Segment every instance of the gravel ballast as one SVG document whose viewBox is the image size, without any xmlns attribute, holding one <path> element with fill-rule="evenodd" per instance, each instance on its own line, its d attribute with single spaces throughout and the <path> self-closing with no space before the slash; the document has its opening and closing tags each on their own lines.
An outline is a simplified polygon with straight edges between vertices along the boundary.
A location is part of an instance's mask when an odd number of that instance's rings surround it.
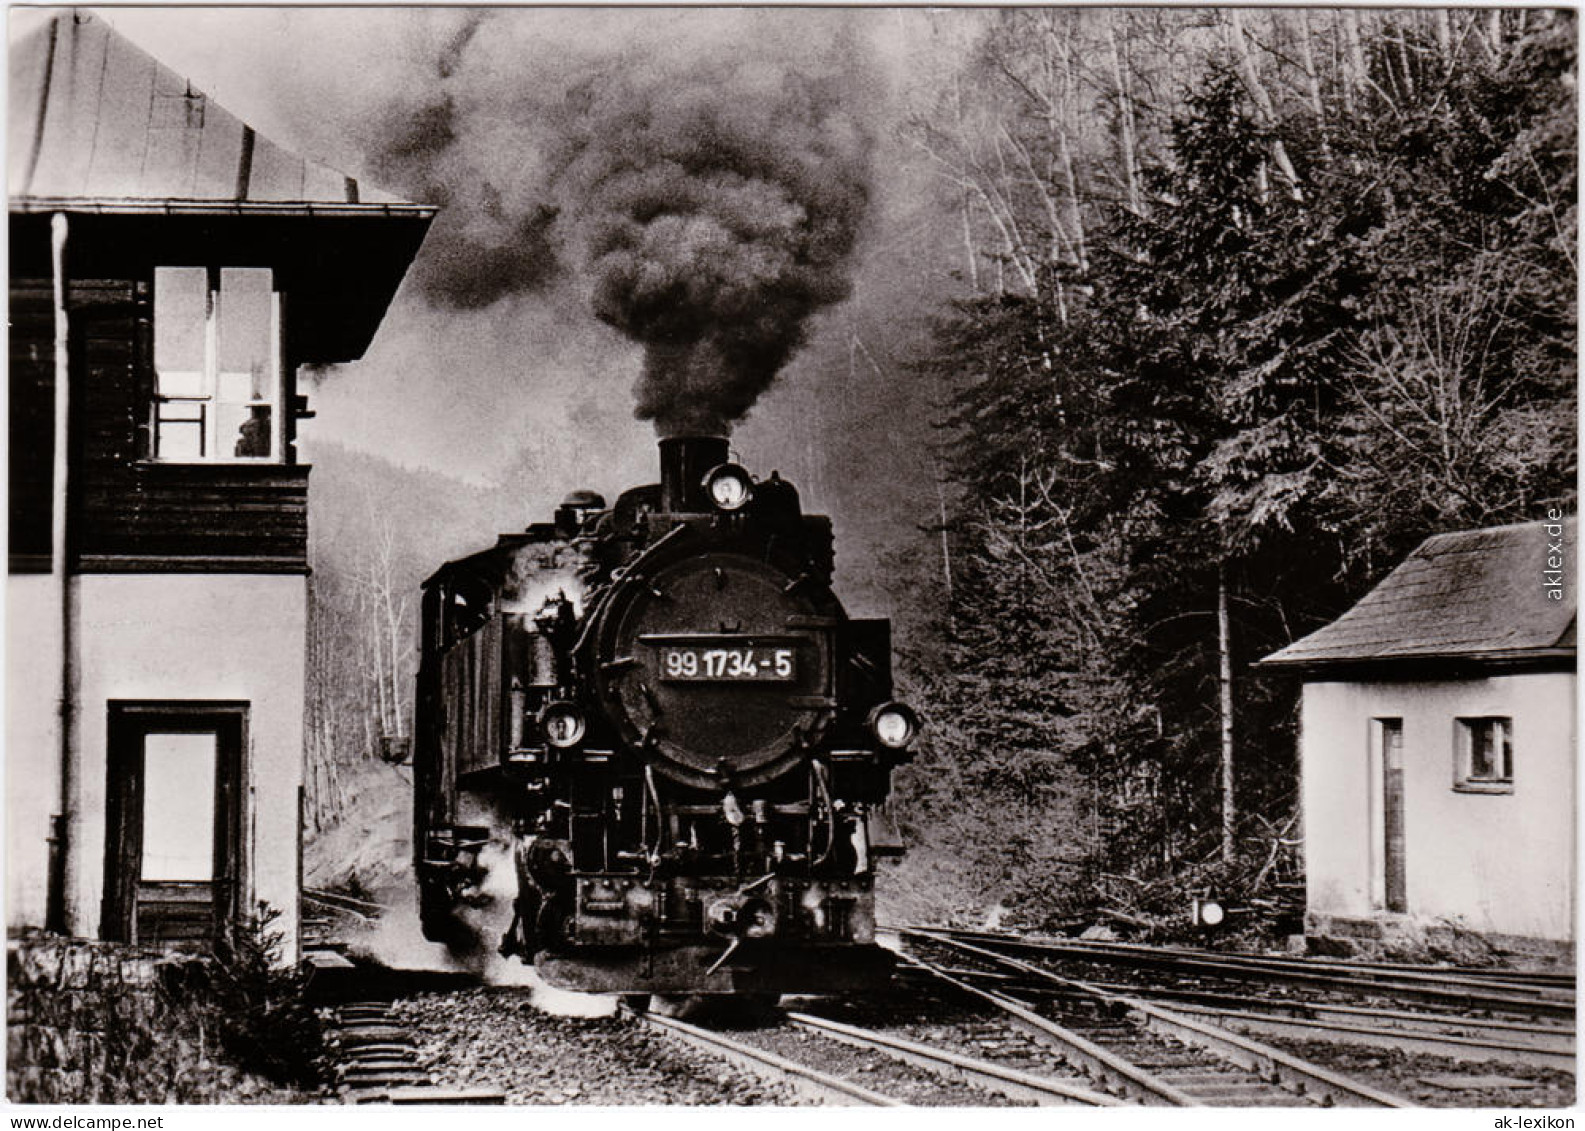
<svg viewBox="0 0 1585 1131">
<path fill-rule="evenodd" d="M 455 993 L 419 995 L 392 1003 L 392 1013 L 398 1024 L 410 1026 L 422 1062 L 437 1083 L 448 1087 L 499 1090 L 510 1104 L 665 1105 L 793 1105 L 802 1102 L 789 1088 L 774 1085 L 704 1053 L 679 1045 L 626 1016 L 576 1017 L 551 1015 L 535 1007 L 528 992 L 520 989 L 485 988 Z"/>
<path fill-rule="evenodd" d="M 1393 1049 L 1266 1036 L 1261 1041 L 1320 1065 L 1405 1098 L 1419 1106 L 1465 1108 L 1557 1108 L 1573 1106 L 1575 1096 L 1575 1076 L 1557 1069 L 1494 1061 L 1474 1063 Z M 1431 1079 L 1480 1081 L 1504 1078 L 1527 1082 L 1530 1087 L 1444 1087 L 1426 1082 Z"/>
<path fill-rule="evenodd" d="M 1026 1106 L 957 1079 L 908 1064 L 882 1053 L 862 1049 L 788 1025 L 750 1030 L 734 1030 L 730 1036 L 795 1062 L 822 1071 L 911 1105 L 922 1106 L 978 1106 L 983 1107 Z"/>
</svg>

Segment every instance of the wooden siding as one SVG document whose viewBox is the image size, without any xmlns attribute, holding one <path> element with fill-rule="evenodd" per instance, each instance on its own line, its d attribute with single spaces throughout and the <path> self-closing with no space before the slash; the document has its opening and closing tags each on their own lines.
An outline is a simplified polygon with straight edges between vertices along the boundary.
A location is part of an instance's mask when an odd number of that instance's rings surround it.
<svg viewBox="0 0 1585 1131">
<path fill-rule="evenodd" d="M 137 886 L 135 941 L 141 945 L 200 944 L 214 941 L 225 917 L 220 911 L 228 901 L 216 898 L 216 884 L 212 882 L 157 882 L 141 881 Z"/>
<path fill-rule="evenodd" d="M 51 567 L 51 508 L 53 464 L 54 330 L 52 287 L 49 280 L 19 279 L 11 282 L 9 313 L 9 567 L 11 572 L 47 572 Z"/>
<path fill-rule="evenodd" d="M 456 776 L 499 767 L 503 748 L 502 723 L 503 709 L 503 618 L 496 614 L 477 631 L 453 647 L 441 660 L 441 696 L 448 707 L 441 738 L 443 764 L 454 765 Z"/>
<path fill-rule="evenodd" d="M 124 281 L 79 281 L 71 286 L 72 365 L 81 382 L 74 403 L 73 561 L 80 572 L 307 572 L 307 468 L 277 464 L 165 464 L 148 461 L 150 404 L 153 393 L 151 302 L 147 283 Z"/>
<path fill-rule="evenodd" d="M 307 468 L 276 465 L 168 465 L 145 463 L 132 465 L 124 476 L 104 478 L 84 493 L 85 523 L 78 562 L 84 572 L 162 571 L 307 572 Z"/>
</svg>

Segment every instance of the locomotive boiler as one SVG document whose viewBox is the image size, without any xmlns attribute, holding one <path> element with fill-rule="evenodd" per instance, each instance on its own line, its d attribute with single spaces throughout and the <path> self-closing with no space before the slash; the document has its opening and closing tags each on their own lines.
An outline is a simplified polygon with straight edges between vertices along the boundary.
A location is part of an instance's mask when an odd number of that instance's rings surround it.
<svg viewBox="0 0 1585 1131">
<path fill-rule="evenodd" d="M 549 522 L 501 537 L 494 547 L 445 565 L 424 584 L 415 737 L 415 866 L 425 935 L 463 947 L 476 929 L 477 906 L 505 887 L 512 906 L 498 949 L 535 965 L 548 982 L 571 989 L 628 994 L 774 994 L 863 988 L 890 974 L 891 955 L 874 944 L 874 878 L 876 857 L 901 851 L 881 812 L 893 768 L 906 761 L 919 725 L 912 711 L 892 698 L 889 621 L 849 618 L 832 590 L 833 542 L 830 519 L 803 513 L 795 487 L 774 473 L 758 482 L 729 458 L 724 438 L 663 439 L 660 483 L 626 490 L 611 507 L 590 491 L 571 494 Z"/>
</svg>

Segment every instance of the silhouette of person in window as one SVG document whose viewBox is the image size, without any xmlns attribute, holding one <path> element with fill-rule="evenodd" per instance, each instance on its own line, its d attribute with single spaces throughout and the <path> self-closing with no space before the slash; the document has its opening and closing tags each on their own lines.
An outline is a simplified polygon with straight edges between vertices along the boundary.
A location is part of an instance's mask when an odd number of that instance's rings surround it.
<svg viewBox="0 0 1585 1131">
<path fill-rule="evenodd" d="M 235 445 L 234 454 L 238 457 L 266 457 L 270 455 L 271 430 L 270 423 L 270 411 L 268 407 L 255 406 L 249 408 L 250 416 L 240 427 L 238 440 Z"/>
</svg>

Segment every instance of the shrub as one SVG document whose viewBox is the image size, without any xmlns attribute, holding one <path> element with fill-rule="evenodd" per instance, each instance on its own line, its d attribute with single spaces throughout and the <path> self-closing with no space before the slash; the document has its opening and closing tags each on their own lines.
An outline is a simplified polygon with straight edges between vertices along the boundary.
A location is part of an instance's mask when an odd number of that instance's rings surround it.
<svg viewBox="0 0 1585 1131">
<path fill-rule="evenodd" d="M 306 975 L 298 967 L 280 964 L 282 935 L 271 928 L 280 913 L 267 908 L 260 916 L 232 924 L 214 946 L 208 971 L 210 1003 L 220 1044 L 235 1064 L 280 1084 L 307 1087 L 317 1086 L 322 1078 L 325 1053 L 322 1028 L 306 997 Z"/>
</svg>

